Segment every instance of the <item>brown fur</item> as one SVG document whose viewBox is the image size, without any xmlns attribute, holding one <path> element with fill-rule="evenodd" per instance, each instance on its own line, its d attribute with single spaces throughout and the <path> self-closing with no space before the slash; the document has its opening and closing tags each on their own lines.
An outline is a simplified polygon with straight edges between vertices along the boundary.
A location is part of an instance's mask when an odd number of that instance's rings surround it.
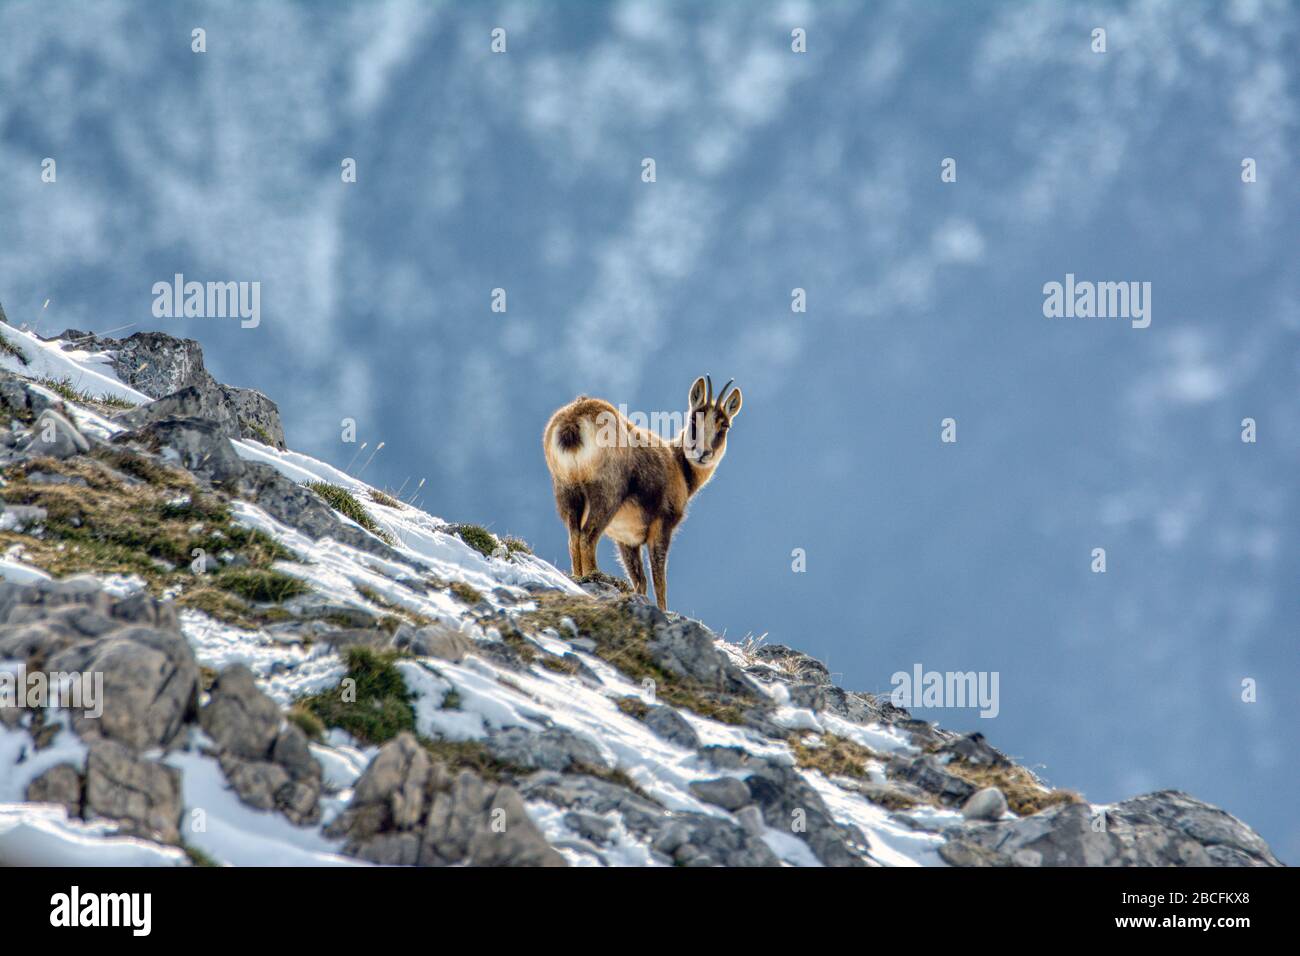
<svg viewBox="0 0 1300 956">
<path fill-rule="evenodd" d="M 543 434 L 544 453 L 552 478 L 558 511 L 568 530 L 572 572 L 577 578 L 597 571 L 597 544 L 602 533 L 615 541 L 630 582 L 638 594 L 647 594 L 647 583 L 640 548 L 647 547 L 658 607 L 666 609 L 666 563 L 674 531 L 686 515 L 689 500 L 709 481 L 725 453 L 728 430 L 743 401 L 740 389 L 713 399 L 711 380 L 697 379 L 691 390 L 687 427 L 674 439 L 666 440 L 629 422 L 608 402 L 583 396 L 554 413 Z"/>
</svg>

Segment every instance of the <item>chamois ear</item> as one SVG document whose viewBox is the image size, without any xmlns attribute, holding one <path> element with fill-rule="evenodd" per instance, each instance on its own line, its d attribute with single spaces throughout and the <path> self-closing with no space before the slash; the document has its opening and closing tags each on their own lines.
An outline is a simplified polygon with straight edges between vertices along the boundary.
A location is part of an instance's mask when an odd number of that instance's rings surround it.
<svg viewBox="0 0 1300 956">
<path fill-rule="evenodd" d="M 689 396 L 690 408 L 695 409 L 703 407 L 708 402 L 708 391 L 705 378 L 701 377 L 696 379 L 690 391 Z"/>
<path fill-rule="evenodd" d="M 742 392 L 739 388 L 735 388 L 726 398 L 723 404 L 722 408 L 729 420 L 734 419 L 740 410 L 743 402 Z"/>
</svg>

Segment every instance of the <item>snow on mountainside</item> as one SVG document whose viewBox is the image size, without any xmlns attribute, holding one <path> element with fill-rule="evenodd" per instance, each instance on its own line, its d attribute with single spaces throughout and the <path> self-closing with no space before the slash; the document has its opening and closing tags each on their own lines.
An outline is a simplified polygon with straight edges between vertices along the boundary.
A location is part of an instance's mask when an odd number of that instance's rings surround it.
<svg viewBox="0 0 1300 956">
<path fill-rule="evenodd" d="M 277 410 L 263 395 L 214 382 L 195 344 L 150 332 L 119 341 L 71 332 L 53 341 L 0 324 L 0 672 L 8 672 L 9 706 L 0 707 L 0 864 L 483 865 L 1276 865 L 1267 845 L 1239 820 L 1180 793 L 1162 792 L 1103 807 L 1046 787 L 976 735 L 953 735 L 873 696 L 840 690 L 820 663 L 785 646 L 736 646 L 603 580 L 577 583 L 518 544 L 444 521 L 286 446 Z M 61 709 L 14 705 L 35 674 L 102 675 L 101 716 L 88 698 Z"/>
</svg>

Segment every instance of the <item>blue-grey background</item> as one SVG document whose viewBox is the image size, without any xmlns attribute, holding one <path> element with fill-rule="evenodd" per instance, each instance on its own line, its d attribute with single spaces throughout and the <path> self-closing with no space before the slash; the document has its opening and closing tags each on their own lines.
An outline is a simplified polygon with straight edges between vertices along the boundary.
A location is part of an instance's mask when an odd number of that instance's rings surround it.
<svg viewBox="0 0 1300 956">
<path fill-rule="evenodd" d="M 587 4 L 35 3 L 0 5 L 0 296 L 13 322 L 121 333 L 156 327 L 200 340 L 219 380 L 263 389 L 280 403 L 291 446 L 346 465 L 339 420 L 355 417 L 363 441 L 387 443 L 364 476 L 393 488 L 427 478 L 423 503 L 434 513 L 521 535 L 558 564 L 567 556 L 541 453 L 540 432 L 552 408 L 585 391 L 646 412 L 682 408 L 693 376 L 737 377 L 746 397 L 726 461 L 679 534 L 670 569 L 672 605 L 737 638 L 763 634 L 827 660 L 846 687 L 883 691 L 900 668 L 999 671 L 1001 716 L 923 711 L 953 729 L 978 729 L 1051 780 L 1105 802 L 1155 788 L 1184 788 L 1257 826 L 1283 859 L 1300 859 L 1296 752 L 1300 294 L 1297 186 L 1300 11 L 1290 2 L 1082 4 Z M 150 287 L 179 271 L 191 279 L 261 281 L 263 320 L 255 331 L 228 320 L 153 320 Z M 1044 318 L 1042 285 L 1065 277 L 1153 283 L 1152 325 Z M 958 420 L 958 444 L 939 443 L 940 419 Z M 1107 548 L 1108 573 L 1089 572 L 1092 548 Z M 489 52 L 491 28 L 506 28 L 508 53 Z M 790 52 L 791 28 L 807 29 L 808 53 Z M 207 54 L 190 52 L 191 28 L 207 29 Z M 1258 444 L 1239 441 L 1245 416 L 1258 420 Z M 58 160 L 58 183 L 40 182 L 42 158 Z M 958 160 L 958 182 L 940 183 L 942 158 Z M 359 182 L 340 182 L 342 158 L 357 159 Z M 808 313 L 791 313 L 792 288 L 807 289 Z M 1090 51 L 1092 28 L 1107 29 L 1108 53 Z M 507 289 L 508 313 L 489 311 L 494 287 Z M 658 182 L 640 182 L 642 158 L 656 159 Z M 1241 182 L 1242 158 L 1257 160 L 1258 183 Z M 1258 702 L 1241 702 L 1242 679 L 1258 681 Z M 791 572 L 792 549 L 806 549 L 807 573 Z"/>
</svg>

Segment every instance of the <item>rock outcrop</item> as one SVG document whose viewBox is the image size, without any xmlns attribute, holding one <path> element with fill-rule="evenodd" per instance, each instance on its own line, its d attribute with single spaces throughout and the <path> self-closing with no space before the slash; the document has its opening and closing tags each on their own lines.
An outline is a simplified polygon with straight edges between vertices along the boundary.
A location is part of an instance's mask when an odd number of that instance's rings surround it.
<svg viewBox="0 0 1300 956">
<path fill-rule="evenodd" d="M 356 786 L 349 807 L 326 829 L 329 834 L 346 838 L 348 852 L 370 862 L 401 865 L 564 866 L 564 859 L 548 844 L 529 817 L 516 789 L 490 783 L 466 769 L 454 776 L 432 758 L 411 734 L 402 734 L 382 748 Z"/>
<path fill-rule="evenodd" d="M 228 437 L 253 439 L 280 449 L 285 448 L 285 436 L 277 405 L 256 390 L 221 385 L 205 368 L 200 345 L 195 340 L 181 339 L 159 332 L 141 332 L 120 340 L 69 329 L 60 336 L 65 348 L 108 354 L 114 372 L 122 382 L 164 404 L 152 413 L 203 418 L 217 422 Z M 203 414 L 195 414 L 201 406 Z"/>
</svg>

